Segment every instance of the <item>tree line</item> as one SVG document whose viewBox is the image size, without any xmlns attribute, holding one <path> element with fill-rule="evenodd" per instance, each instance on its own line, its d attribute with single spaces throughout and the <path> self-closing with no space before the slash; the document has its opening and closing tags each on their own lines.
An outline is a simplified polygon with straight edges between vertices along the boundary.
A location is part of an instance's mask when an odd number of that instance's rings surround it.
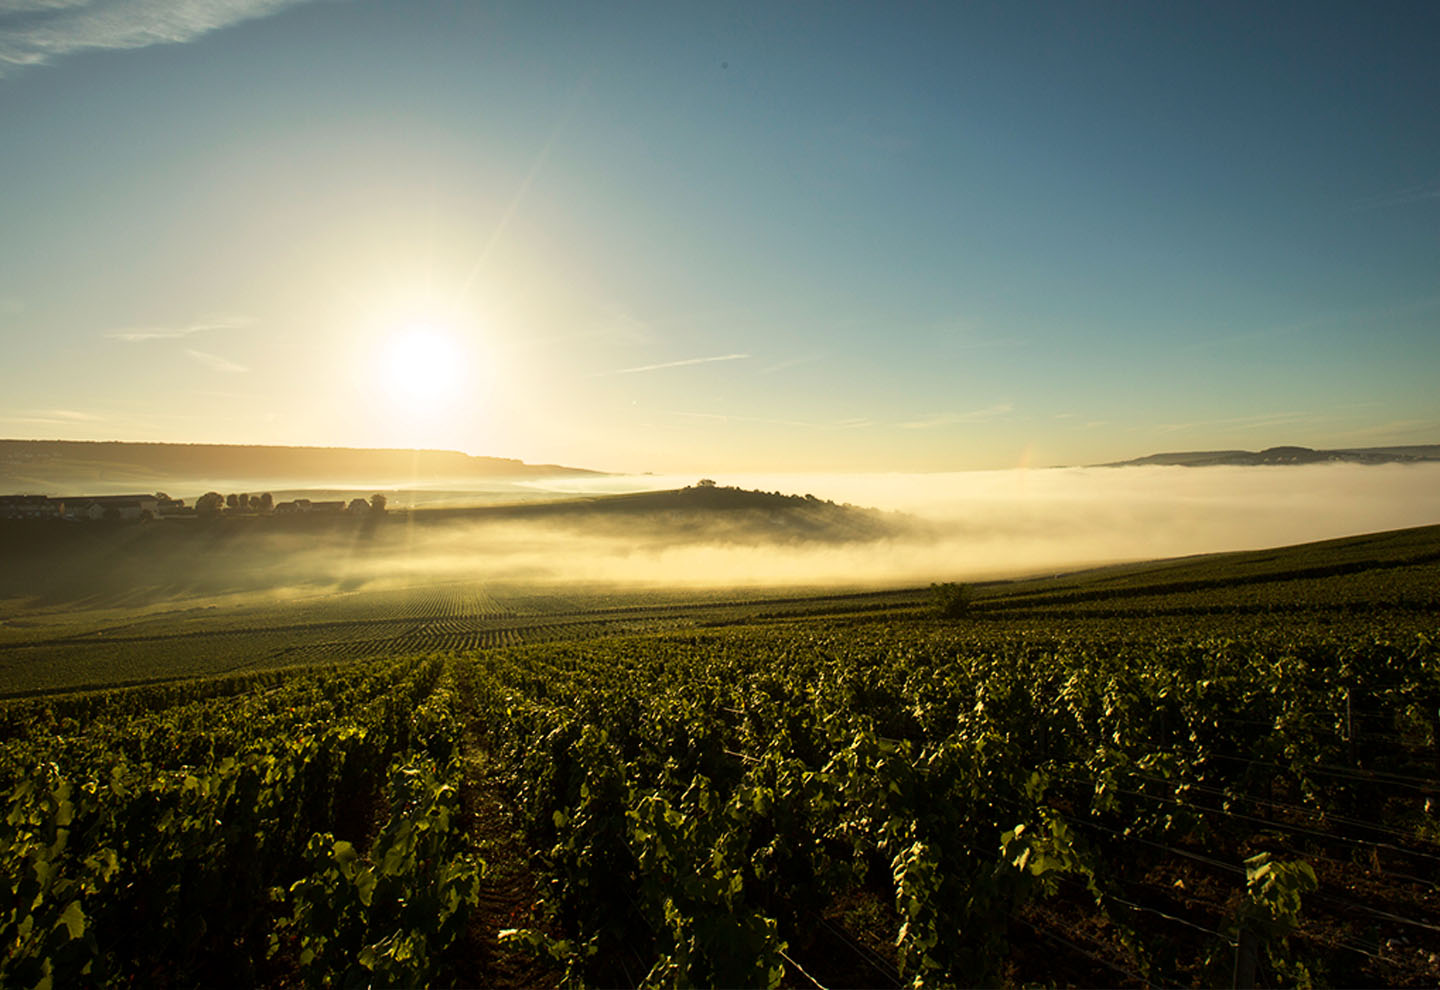
<svg viewBox="0 0 1440 990">
<path fill-rule="evenodd" d="M 195 502 L 195 512 L 200 515 L 211 515 L 223 513 L 240 514 L 269 514 L 279 511 L 307 511 L 313 506 L 331 503 L 313 503 L 307 499 L 298 499 L 291 502 L 276 503 L 271 493 L 267 492 L 255 496 L 245 492 L 224 494 L 211 490 L 200 497 Z M 373 512 L 382 513 L 387 509 L 387 497 L 381 493 L 376 493 L 367 500 L 363 498 L 354 498 L 344 507 L 344 511 L 355 513 Z"/>
</svg>

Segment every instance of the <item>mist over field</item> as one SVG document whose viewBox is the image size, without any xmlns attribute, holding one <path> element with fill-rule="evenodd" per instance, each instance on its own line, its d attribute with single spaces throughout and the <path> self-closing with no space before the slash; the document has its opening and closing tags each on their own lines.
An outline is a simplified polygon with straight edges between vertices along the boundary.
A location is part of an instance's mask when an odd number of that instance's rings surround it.
<svg viewBox="0 0 1440 990">
<path fill-rule="evenodd" d="M 1325 465 L 1276 468 L 1107 468 L 1019 470 L 946 474 L 724 476 L 708 502 L 695 490 L 617 499 L 602 496 L 678 487 L 692 479 L 611 476 L 531 486 L 535 497 L 559 500 L 552 506 L 494 500 L 478 489 L 468 497 L 491 508 L 390 513 L 384 520 L 228 518 L 94 529 L 81 525 L 61 529 L 56 542 L 35 544 L 33 567 L 15 546 L 0 595 L 41 594 L 60 601 L 143 591 L 151 601 L 237 592 L 302 594 L 456 581 L 533 585 L 632 588 L 876 588 L 1053 573 L 1097 564 L 1283 545 L 1440 522 L 1440 465 L 1383 466 Z M 813 494 L 813 499 L 752 496 L 723 490 L 726 484 L 752 491 Z"/>
<path fill-rule="evenodd" d="M 913 514 L 934 524 L 935 529 L 916 539 L 901 538 L 845 548 L 809 547 L 777 553 L 718 547 L 665 548 L 649 560 L 657 568 L 649 580 L 671 579 L 704 582 L 707 574 L 750 583 L 791 580 L 838 584 L 1014 576 L 1109 562 L 1277 546 L 1440 522 L 1440 464 L 1364 466 L 1338 464 L 1276 467 L 1161 467 L 1032 469 L 924 474 L 716 474 L 715 481 L 748 489 L 816 494 L 821 498 Z M 611 476 L 567 481 L 549 487 L 556 492 L 600 494 L 669 487 L 694 480 L 677 477 Z M 635 574 L 644 570 L 632 556 L 600 568 L 614 574 Z"/>
</svg>

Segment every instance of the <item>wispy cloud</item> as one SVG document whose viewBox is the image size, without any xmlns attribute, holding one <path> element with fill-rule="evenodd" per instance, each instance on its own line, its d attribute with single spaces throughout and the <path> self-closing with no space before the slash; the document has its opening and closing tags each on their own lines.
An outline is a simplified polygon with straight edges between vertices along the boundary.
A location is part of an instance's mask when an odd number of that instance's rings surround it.
<svg viewBox="0 0 1440 990">
<path fill-rule="evenodd" d="M 1285 324 L 1226 334 L 1212 334 L 1181 346 L 1180 351 L 1193 351 L 1233 345 L 1347 327 L 1358 329 L 1380 322 L 1425 313 L 1440 306 L 1440 295 L 1432 295 L 1381 305 L 1330 311 Z"/>
<path fill-rule="evenodd" d="M 226 373 L 240 373 L 249 372 L 249 368 L 214 354 L 187 348 L 184 352 L 193 359 L 205 366 L 213 370 Z"/>
<path fill-rule="evenodd" d="M 1364 441 L 1374 444 L 1400 444 L 1420 442 L 1431 442 L 1440 432 L 1440 421 L 1421 419 L 1404 419 L 1391 421 L 1366 427 L 1355 428 L 1334 434 L 1335 445 Z"/>
<path fill-rule="evenodd" d="M 101 49 L 134 49 L 159 44 L 184 43 L 233 24 L 273 14 L 307 0 L 6 0 L 0 4 L 0 76 L 10 75 L 24 67 L 45 64 L 70 53 Z"/>
<path fill-rule="evenodd" d="M 18 415 L 4 417 L 4 421 L 46 425 L 66 425 L 80 423 L 104 422 L 105 418 L 100 416 L 75 410 L 63 409 L 24 410 Z"/>
<path fill-rule="evenodd" d="M 940 413 L 897 424 L 903 429 L 929 429 L 953 425 L 985 422 L 1000 418 L 1013 411 L 1013 403 L 1000 403 L 978 409 L 959 413 Z"/>
<path fill-rule="evenodd" d="M 31 415 L 42 416 L 67 421 L 78 422 L 101 421 L 103 417 L 77 410 L 61 409 L 36 410 Z"/>
<path fill-rule="evenodd" d="M 255 322 L 254 318 L 243 316 L 226 316 L 209 318 L 188 326 L 176 327 L 127 328 L 105 333 L 107 338 L 128 342 L 184 338 L 199 333 L 216 330 L 236 329 L 251 325 Z"/>
<path fill-rule="evenodd" d="M 606 372 L 596 377 L 631 374 L 711 363 L 748 359 L 752 356 L 746 352 L 733 354 L 696 358 L 639 366 Z"/>
<path fill-rule="evenodd" d="M 1223 427 L 1248 430 L 1301 423 L 1314 423 L 1323 421 L 1326 417 L 1304 412 L 1277 412 L 1267 414 L 1176 423 L 1156 424 L 1154 431 L 1164 433 L 1181 432 L 1202 427 L 1208 428 Z"/>
<path fill-rule="evenodd" d="M 1053 419 L 1062 421 L 1072 430 L 1083 429 L 1087 430 L 1109 425 L 1109 421 L 1097 419 L 1083 420 L 1078 413 L 1066 411 L 1054 414 Z"/>
<path fill-rule="evenodd" d="M 693 419 L 721 422 L 730 422 L 753 423 L 818 430 L 845 430 L 863 428 L 873 425 L 873 421 L 867 418 L 851 418 L 834 422 L 814 422 L 718 413 L 681 411 L 670 411 L 669 415 Z"/>
<path fill-rule="evenodd" d="M 767 375 L 794 367 L 817 362 L 823 359 L 820 355 L 807 355 L 784 360 L 760 369 L 759 373 Z"/>
</svg>

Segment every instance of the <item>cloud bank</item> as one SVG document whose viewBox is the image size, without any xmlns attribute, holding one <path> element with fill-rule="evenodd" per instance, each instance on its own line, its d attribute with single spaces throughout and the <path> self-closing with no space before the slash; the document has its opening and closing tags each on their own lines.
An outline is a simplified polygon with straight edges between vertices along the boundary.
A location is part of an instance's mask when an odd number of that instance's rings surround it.
<svg viewBox="0 0 1440 990">
<path fill-rule="evenodd" d="M 273 14 L 307 0 L 11 0 L 0 4 L 0 78 L 29 66 L 46 64 L 65 55 L 90 50 L 136 49 L 158 44 L 184 43 L 237 23 Z"/>
</svg>

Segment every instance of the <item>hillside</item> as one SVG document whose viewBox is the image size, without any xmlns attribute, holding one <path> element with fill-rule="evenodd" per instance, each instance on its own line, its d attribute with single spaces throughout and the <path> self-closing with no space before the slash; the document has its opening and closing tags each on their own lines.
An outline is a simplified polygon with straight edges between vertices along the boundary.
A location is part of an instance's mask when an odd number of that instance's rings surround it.
<svg viewBox="0 0 1440 990">
<path fill-rule="evenodd" d="M 641 540 L 764 543 L 814 540 L 835 542 L 874 540 L 903 535 L 915 535 L 926 525 L 914 517 L 823 500 L 810 495 L 789 495 L 715 486 L 693 486 L 682 489 L 470 508 L 417 510 L 409 515 L 415 524 L 433 525 L 462 520 L 481 522 L 509 521 L 551 524 L 588 531 L 629 532 Z"/>
<path fill-rule="evenodd" d="M 1388 609 L 1432 615 L 1440 604 L 1440 524 L 1267 549 L 1216 553 L 1114 565 L 1038 578 L 977 584 L 977 608 L 992 614 L 1031 614 L 1035 609 L 1070 610 L 1068 614 L 1203 614 L 1245 612 L 1299 614 L 1314 610 Z"/>
<path fill-rule="evenodd" d="M 792 548 L 810 544 L 836 545 L 920 534 L 923 523 L 906 516 L 832 503 L 809 496 L 789 496 L 722 488 L 690 489 L 478 508 L 390 511 L 384 515 L 312 514 L 283 515 L 227 514 L 166 518 L 145 522 L 71 522 L 59 520 L 0 520 L 0 598 L 34 596 L 56 603 L 124 593 L 155 599 L 368 581 L 386 576 L 397 568 L 419 580 L 436 580 L 436 568 L 494 575 L 522 569 L 528 577 L 572 573 L 582 559 L 594 562 L 642 550 L 654 554 L 670 549 L 723 546 Z"/>
<path fill-rule="evenodd" d="M 19 440 L 0 440 L 0 491 L 54 492 L 123 487 L 145 491 L 198 479 L 264 483 L 394 485 L 485 479 L 508 480 L 600 473 L 555 465 L 538 465 L 507 458 L 470 456 L 459 451 L 242 445 Z"/>
<path fill-rule="evenodd" d="M 1097 465 L 1105 467 L 1156 465 L 1197 467 L 1220 466 L 1296 465 L 1322 463 L 1351 463 L 1369 465 L 1396 463 L 1414 463 L 1440 460 L 1440 445 L 1414 445 L 1368 448 L 1315 449 L 1299 446 L 1276 446 L 1259 451 L 1233 450 L 1176 452 L 1157 453 L 1134 459 Z"/>
</svg>

